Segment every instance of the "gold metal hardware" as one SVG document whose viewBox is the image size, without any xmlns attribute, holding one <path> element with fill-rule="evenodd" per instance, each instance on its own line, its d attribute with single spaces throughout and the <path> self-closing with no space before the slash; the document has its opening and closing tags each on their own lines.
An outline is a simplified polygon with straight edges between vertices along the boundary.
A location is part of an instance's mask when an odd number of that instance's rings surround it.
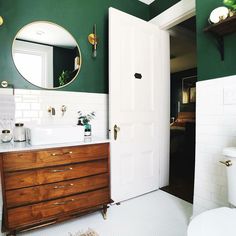
<svg viewBox="0 0 236 236">
<path fill-rule="evenodd" d="M 114 139 L 117 140 L 118 133 L 120 130 L 120 126 L 119 128 L 116 124 L 114 127 Z"/>
<path fill-rule="evenodd" d="M 58 169 L 56 170 L 57 169 L 50 171 L 54 173 L 60 172 L 63 172 L 73 170 L 73 168 L 71 167 L 69 168 L 62 169 Z"/>
<path fill-rule="evenodd" d="M 74 154 L 73 153 L 72 151 L 67 151 L 69 152 L 65 152 L 64 155 L 70 154 Z"/>
<path fill-rule="evenodd" d="M 221 163 L 227 166 L 228 167 L 232 166 L 232 161 L 231 160 L 228 160 L 224 161 L 218 161 Z"/>
<path fill-rule="evenodd" d="M 63 154 L 56 153 L 52 153 L 51 156 L 59 156 Z"/>
<path fill-rule="evenodd" d="M 50 108 L 49 106 L 47 110 L 48 112 L 49 113 L 53 116 L 55 116 L 56 113 L 55 108 L 50 106 Z"/>
<path fill-rule="evenodd" d="M 68 187 L 71 187 L 75 185 L 71 183 L 72 184 L 58 186 L 54 186 L 54 189 L 60 189 Z"/>
<path fill-rule="evenodd" d="M 93 45 L 95 45 L 97 43 L 96 39 L 97 41 L 96 35 L 94 33 L 90 33 L 92 34 L 89 34 L 88 39 L 89 43 Z"/>
<path fill-rule="evenodd" d="M 97 35 L 96 24 L 94 24 L 93 29 L 93 33 L 89 34 L 88 39 L 89 43 L 91 44 L 93 48 L 92 50 L 92 54 L 93 58 L 96 58 L 97 54 L 97 49 L 98 39 Z"/>
<path fill-rule="evenodd" d="M 61 108 L 62 114 L 63 117 L 66 111 L 67 111 L 67 107 L 64 105 L 63 104 Z"/>
<path fill-rule="evenodd" d="M 54 205 L 58 206 L 59 205 L 65 205 L 74 201 L 75 201 L 75 199 L 71 199 L 66 201 L 61 202 L 57 202 L 52 205 Z"/>
<path fill-rule="evenodd" d="M 67 151 L 69 152 L 59 153 L 52 153 L 51 156 L 60 156 L 74 153 L 71 151 Z"/>
</svg>

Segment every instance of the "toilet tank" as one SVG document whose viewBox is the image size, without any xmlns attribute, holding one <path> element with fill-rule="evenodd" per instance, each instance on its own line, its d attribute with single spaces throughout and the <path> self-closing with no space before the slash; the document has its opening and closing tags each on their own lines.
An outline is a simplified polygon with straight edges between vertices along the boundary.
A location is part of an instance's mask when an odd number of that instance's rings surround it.
<svg viewBox="0 0 236 236">
<path fill-rule="evenodd" d="M 234 147 L 228 147 L 223 150 L 223 155 L 224 155 L 226 159 L 231 161 L 230 166 L 227 166 L 226 169 L 227 173 L 228 189 L 228 200 L 231 205 L 236 206 L 236 148 Z"/>
</svg>

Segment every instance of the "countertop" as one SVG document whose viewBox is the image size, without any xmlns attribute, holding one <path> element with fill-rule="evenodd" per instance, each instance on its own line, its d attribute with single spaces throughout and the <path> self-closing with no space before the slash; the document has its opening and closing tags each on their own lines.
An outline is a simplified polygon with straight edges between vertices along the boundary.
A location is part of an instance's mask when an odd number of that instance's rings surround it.
<svg viewBox="0 0 236 236">
<path fill-rule="evenodd" d="M 35 150 L 46 149 L 64 147 L 76 146 L 87 145 L 104 143 L 108 143 L 111 141 L 108 139 L 104 139 L 96 137 L 87 137 L 84 139 L 85 140 L 80 142 L 66 143 L 53 144 L 41 145 L 32 145 L 26 142 L 13 142 L 13 141 L 9 143 L 0 143 L 0 153 L 10 152 L 25 151 Z"/>
</svg>

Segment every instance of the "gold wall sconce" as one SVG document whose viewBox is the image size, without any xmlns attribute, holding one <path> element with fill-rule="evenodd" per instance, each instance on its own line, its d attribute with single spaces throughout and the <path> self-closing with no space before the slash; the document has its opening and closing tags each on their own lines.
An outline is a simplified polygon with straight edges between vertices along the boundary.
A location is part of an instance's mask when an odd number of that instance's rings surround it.
<svg viewBox="0 0 236 236">
<path fill-rule="evenodd" d="M 96 24 L 94 24 L 93 29 L 93 33 L 89 34 L 88 39 L 89 42 L 92 46 L 92 57 L 95 58 L 96 58 L 97 54 L 97 49 L 98 39 L 96 29 Z"/>
<path fill-rule="evenodd" d="M 3 18 L 4 17 L 0 16 L 0 26 L 2 26 L 4 22 Z"/>
</svg>

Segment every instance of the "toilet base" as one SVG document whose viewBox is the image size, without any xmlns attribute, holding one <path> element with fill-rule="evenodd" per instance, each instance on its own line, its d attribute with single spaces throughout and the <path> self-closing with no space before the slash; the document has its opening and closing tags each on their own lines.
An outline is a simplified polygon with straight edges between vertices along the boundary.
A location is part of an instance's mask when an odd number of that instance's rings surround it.
<svg viewBox="0 0 236 236">
<path fill-rule="evenodd" d="M 188 236 L 235 236 L 236 234 L 236 209 L 226 208 L 228 207 L 222 207 L 204 212 L 194 218 L 190 223 L 188 229 Z"/>
</svg>

